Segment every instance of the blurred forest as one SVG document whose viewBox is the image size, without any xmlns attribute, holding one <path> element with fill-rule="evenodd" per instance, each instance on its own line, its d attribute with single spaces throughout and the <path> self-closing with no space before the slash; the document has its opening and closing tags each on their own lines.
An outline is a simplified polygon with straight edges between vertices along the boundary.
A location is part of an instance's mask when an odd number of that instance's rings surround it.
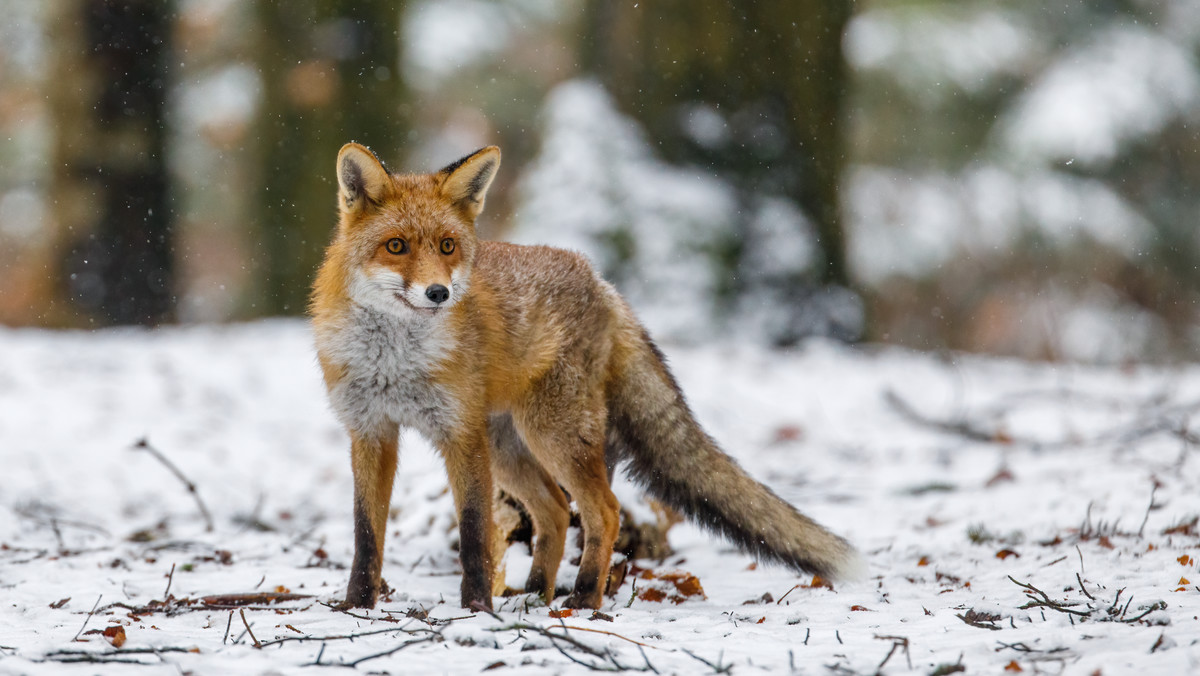
<svg viewBox="0 0 1200 676">
<path fill-rule="evenodd" d="M 564 246 L 584 252 L 622 289 L 654 333 L 679 342 L 728 337 L 788 346 L 810 336 L 1104 363 L 1192 361 L 1200 357 L 1200 5 L 1193 0 L 1060 1 L 908 0 L 656 0 L 278 0 L 0 0 L 0 324 L 64 327 L 227 321 L 304 313 L 309 285 L 335 221 L 333 158 L 346 140 L 365 142 L 394 170 L 431 171 L 489 142 L 502 146 L 505 160 L 479 225 L 483 236 Z"/>
</svg>

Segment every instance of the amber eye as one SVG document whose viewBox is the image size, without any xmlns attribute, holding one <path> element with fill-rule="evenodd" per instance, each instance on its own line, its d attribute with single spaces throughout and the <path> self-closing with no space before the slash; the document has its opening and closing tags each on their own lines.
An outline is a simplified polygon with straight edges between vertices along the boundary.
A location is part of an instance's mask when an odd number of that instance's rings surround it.
<svg viewBox="0 0 1200 676">
<path fill-rule="evenodd" d="M 385 245 L 388 252 L 394 254 L 398 254 L 407 253 L 408 247 L 405 241 L 399 238 L 392 238 L 387 241 Z"/>
<path fill-rule="evenodd" d="M 448 255 L 454 252 L 455 248 L 455 241 L 451 238 L 446 238 L 440 241 L 440 249 L 443 254 Z"/>
</svg>

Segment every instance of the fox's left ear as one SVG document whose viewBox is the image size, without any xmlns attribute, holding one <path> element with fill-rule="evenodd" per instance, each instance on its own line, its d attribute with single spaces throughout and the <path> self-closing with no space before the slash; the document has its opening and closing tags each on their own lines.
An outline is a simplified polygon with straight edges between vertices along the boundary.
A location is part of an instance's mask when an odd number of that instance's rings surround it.
<svg viewBox="0 0 1200 676">
<path fill-rule="evenodd" d="M 451 164 L 439 171 L 438 175 L 444 177 L 441 189 L 443 196 L 460 206 L 473 220 L 483 209 L 486 193 L 500 164 L 501 153 L 497 146 L 487 146 Z"/>
</svg>

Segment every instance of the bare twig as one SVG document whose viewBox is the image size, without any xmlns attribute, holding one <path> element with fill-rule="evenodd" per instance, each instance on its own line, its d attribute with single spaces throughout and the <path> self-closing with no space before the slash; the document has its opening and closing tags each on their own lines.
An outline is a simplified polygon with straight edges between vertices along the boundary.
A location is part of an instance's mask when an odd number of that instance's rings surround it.
<svg viewBox="0 0 1200 676">
<path fill-rule="evenodd" d="M 230 610 L 227 622 L 227 626 L 225 632 L 222 643 L 225 644 L 228 638 L 234 612 L 233 610 Z"/>
<path fill-rule="evenodd" d="M 560 623 L 561 628 L 569 630 L 581 631 L 601 634 L 610 636 L 635 644 L 639 646 L 648 647 L 658 650 L 663 650 L 660 647 L 644 643 L 621 635 L 617 633 L 605 630 L 582 627 Z"/>
<path fill-rule="evenodd" d="M 434 642 L 442 639 L 441 634 L 435 632 L 428 636 L 407 641 L 391 649 L 382 652 L 369 655 L 347 663 L 346 666 L 353 668 L 364 662 L 375 659 L 392 655 L 412 645 L 423 643 Z"/>
<path fill-rule="evenodd" d="M 891 648 L 881 663 L 876 669 L 877 674 L 881 672 L 883 668 L 897 650 L 902 650 L 905 656 L 908 667 L 910 671 L 913 669 L 909 649 L 909 640 L 907 637 L 874 635 L 877 640 L 888 640 L 892 641 Z"/>
<path fill-rule="evenodd" d="M 1030 601 L 1019 608 L 1026 609 L 1037 607 L 1048 608 L 1068 614 L 1083 617 L 1090 617 L 1090 611 L 1082 611 L 1072 608 L 1080 604 L 1054 601 L 1044 592 L 1031 584 L 1018 581 L 1011 576 L 1007 576 L 1011 581 L 1021 587 Z"/>
<path fill-rule="evenodd" d="M 885 400 L 900 414 L 904 417 L 923 426 L 955 434 L 971 440 L 992 443 L 997 443 L 1002 436 L 993 431 L 983 430 L 964 420 L 955 422 L 938 420 L 918 412 L 910 403 L 899 396 L 894 390 L 888 389 L 884 394 Z"/>
<path fill-rule="evenodd" d="M 354 640 L 362 637 L 397 632 L 409 634 L 426 633 L 439 633 L 433 630 L 420 627 L 413 629 L 408 629 L 406 625 L 375 630 L 336 635 L 314 636 L 309 635 L 293 636 L 287 636 L 267 641 L 261 643 L 262 647 L 291 642 L 321 641 L 323 642 L 341 640 Z"/>
<path fill-rule="evenodd" d="M 143 450 L 149 453 L 158 460 L 182 482 L 195 501 L 206 524 L 206 531 L 211 533 L 214 529 L 212 517 L 200 496 L 194 483 L 190 480 L 167 458 L 160 451 L 150 444 L 146 438 L 141 438 L 132 447 L 137 450 Z"/>
<path fill-rule="evenodd" d="M 965 614 L 956 614 L 956 616 L 965 623 L 974 627 L 992 630 L 1000 630 L 1001 628 L 994 623 L 1000 620 L 1001 616 L 993 614 L 977 612 L 973 609 L 969 609 Z"/>
<path fill-rule="evenodd" d="M 194 649 L 189 648 L 168 646 L 166 647 L 131 648 L 102 652 L 94 652 L 83 650 L 58 650 L 47 653 L 39 662 L 78 663 L 94 663 L 98 664 L 119 663 L 146 665 L 153 664 L 152 662 L 144 662 L 133 657 L 135 655 L 142 655 L 166 653 L 188 653 Z"/>
<path fill-rule="evenodd" d="M 643 648 L 639 645 L 639 650 L 645 662 L 647 669 L 656 674 L 660 673 L 652 664 L 649 660 Z"/>
<path fill-rule="evenodd" d="M 1079 584 L 1081 590 L 1083 594 L 1089 598 L 1090 600 L 1095 601 L 1095 597 L 1090 594 L 1086 589 L 1079 573 L 1076 573 L 1076 577 Z"/>
<path fill-rule="evenodd" d="M 1151 511 L 1156 507 L 1155 498 L 1158 486 L 1157 480 L 1152 487 L 1152 491 L 1148 505 L 1142 522 L 1137 534 L 1138 538 L 1142 538 Z"/>
<path fill-rule="evenodd" d="M 399 622 L 399 620 L 390 616 L 372 617 L 361 614 L 357 614 L 340 604 L 331 604 L 320 601 L 318 601 L 319 604 L 332 610 L 354 618 L 369 621 Z"/>
<path fill-rule="evenodd" d="M 723 651 L 718 657 L 716 664 L 684 648 L 680 648 L 684 653 L 696 660 L 706 665 L 713 670 L 713 673 L 720 674 L 727 674 L 731 673 L 733 663 L 721 665 Z"/>
<path fill-rule="evenodd" d="M 800 584 L 796 584 L 786 592 L 776 601 L 776 605 L 780 605 L 784 599 L 793 591 L 804 586 Z"/>
<path fill-rule="evenodd" d="M 252 593 L 218 594 L 201 597 L 200 602 L 211 608 L 219 608 L 261 605 L 267 605 L 279 602 L 301 600 L 312 598 L 311 595 L 286 592 L 256 592 Z"/>
<path fill-rule="evenodd" d="M 257 639 L 253 633 L 244 613 L 244 609 L 240 609 L 239 613 L 247 632 L 252 639 L 254 647 L 261 649 L 262 645 Z"/>
<path fill-rule="evenodd" d="M 76 636 L 71 640 L 77 641 L 95 612 L 102 597 L 100 593 L 92 609 L 88 613 L 83 624 L 77 632 Z"/>
<path fill-rule="evenodd" d="M 177 564 L 173 563 L 171 569 L 169 573 L 167 585 L 163 595 L 164 603 L 168 601 L 170 589 L 173 581 L 173 575 Z"/>
</svg>

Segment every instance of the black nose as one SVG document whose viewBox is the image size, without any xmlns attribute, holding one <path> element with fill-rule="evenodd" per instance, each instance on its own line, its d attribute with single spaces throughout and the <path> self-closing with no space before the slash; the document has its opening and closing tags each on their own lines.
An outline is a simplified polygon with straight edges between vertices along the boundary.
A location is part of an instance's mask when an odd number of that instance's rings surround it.
<svg viewBox="0 0 1200 676">
<path fill-rule="evenodd" d="M 450 294 L 448 289 L 442 285 L 435 284 L 427 287 L 425 295 L 432 301 L 439 304 L 444 302 L 448 299 Z"/>
</svg>

